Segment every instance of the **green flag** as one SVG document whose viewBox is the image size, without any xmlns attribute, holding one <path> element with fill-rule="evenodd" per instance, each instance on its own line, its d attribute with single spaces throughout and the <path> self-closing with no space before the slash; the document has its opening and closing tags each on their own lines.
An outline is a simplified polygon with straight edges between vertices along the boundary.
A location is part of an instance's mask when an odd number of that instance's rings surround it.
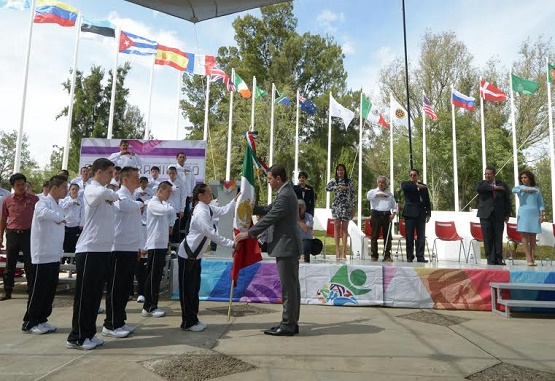
<svg viewBox="0 0 555 381">
<path fill-rule="evenodd" d="M 548 78 L 550 83 L 554 83 L 555 81 L 555 66 L 550 63 L 548 63 Z"/>
<path fill-rule="evenodd" d="M 256 85 L 255 92 L 255 99 L 257 99 L 261 97 L 265 97 L 269 94 L 264 90 L 262 89 L 257 86 Z"/>
<path fill-rule="evenodd" d="M 512 90 L 520 93 L 532 95 L 537 91 L 539 87 L 539 83 L 534 81 L 522 78 L 512 74 Z"/>
<path fill-rule="evenodd" d="M 362 98 L 362 108 L 361 112 L 363 119 L 368 119 L 368 115 L 372 106 L 370 99 L 363 95 Z"/>
</svg>

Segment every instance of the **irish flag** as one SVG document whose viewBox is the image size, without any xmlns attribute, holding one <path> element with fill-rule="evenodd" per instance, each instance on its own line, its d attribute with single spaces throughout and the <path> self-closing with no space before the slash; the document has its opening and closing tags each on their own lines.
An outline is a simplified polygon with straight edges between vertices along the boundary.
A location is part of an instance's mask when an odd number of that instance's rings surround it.
<svg viewBox="0 0 555 381">
<path fill-rule="evenodd" d="M 237 234 L 248 230 L 252 225 L 252 214 L 255 201 L 254 179 L 255 167 L 261 164 L 256 157 L 256 153 L 255 140 L 258 132 L 250 131 L 246 133 L 246 146 L 242 170 L 241 185 L 241 194 L 237 201 L 234 222 L 234 233 Z M 249 237 L 241 242 L 238 248 L 235 249 L 233 256 L 233 265 L 231 271 L 231 277 L 236 286 L 239 272 L 242 268 L 246 267 L 262 260 L 261 254 L 257 238 L 253 238 Z"/>
<path fill-rule="evenodd" d="M 384 127 L 389 129 L 390 127 L 385 120 L 383 116 L 372 103 L 370 99 L 363 95 L 362 100 L 362 117 L 370 123 L 378 124 Z"/>
<path fill-rule="evenodd" d="M 234 83 L 236 87 L 237 92 L 239 92 L 243 98 L 249 98 L 252 96 L 251 92 L 248 87 L 244 81 L 236 72 L 234 78 Z"/>
</svg>

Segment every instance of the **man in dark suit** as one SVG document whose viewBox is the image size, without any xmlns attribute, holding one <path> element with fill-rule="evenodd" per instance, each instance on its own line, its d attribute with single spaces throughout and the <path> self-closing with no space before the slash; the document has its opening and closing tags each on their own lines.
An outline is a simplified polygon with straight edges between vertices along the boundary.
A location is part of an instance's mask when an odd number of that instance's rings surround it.
<svg viewBox="0 0 555 381">
<path fill-rule="evenodd" d="M 313 187 L 307 184 L 308 175 L 305 171 L 301 171 L 298 176 L 299 184 L 292 186 L 298 199 L 300 199 L 304 201 L 306 205 L 306 212 L 313 216 L 314 216 L 315 201 L 316 195 Z"/>
<path fill-rule="evenodd" d="M 407 262 L 413 262 L 414 258 L 414 235 L 415 229 L 417 234 L 416 251 L 417 262 L 427 263 L 429 261 L 424 258 L 425 238 L 425 227 L 431 216 L 431 208 L 430 199 L 427 186 L 425 184 L 418 182 L 419 175 L 419 171 L 415 169 L 410 169 L 410 177 L 409 181 L 402 182 L 401 186 L 404 196 L 404 208 L 402 214 L 406 224 L 406 240 Z"/>
<path fill-rule="evenodd" d="M 268 183 L 277 193 L 274 203 L 265 207 L 254 206 L 253 214 L 265 216 L 246 232 L 239 233 L 235 238 L 236 244 L 249 236 L 254 238 L 268 229 L 268 255 L 275 257 L 281 284 L 283 308 L 282 319 L 281 323 L 277 326 L 264 331 L 265 334 L 276 336 L 292 336 L 299 333 L 298 323 L 300 312 L 299 256 L 302 252 L 302 244 L 297 230 L 298 208 L 297 198 L 291 184 L 287 182 L 287 175 L 284 167 L 280 165 L 273 165 L 268 172 Z"/>
<path fill-rule="evenodd" d="M 496 171 L 494 167 L 488 166 L 485 170 L 484 176 L 485 180 L 478 182 L 475 189 L 478 194 L 478 209 L 477 216 L 480 220 L 484 242 L 484 247 L 488 265 L 505 265 L 502 253 L 502 244 L 504 228 L 504 222 L 507 222 L 511 213 L 510 189 L 507 184 L 496 179 Z"/>
</svg>

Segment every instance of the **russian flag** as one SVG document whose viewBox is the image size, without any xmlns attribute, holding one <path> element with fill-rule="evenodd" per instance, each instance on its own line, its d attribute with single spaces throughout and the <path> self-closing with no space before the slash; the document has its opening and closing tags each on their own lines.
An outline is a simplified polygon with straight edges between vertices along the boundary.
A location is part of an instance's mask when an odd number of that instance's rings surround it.
<svg viewBox="0 0 555 381">
<path fill-rule="evenodd" d="M 64 27 L 71 27 L 75 26 L 79 11 L 75 8 L 67 4 L 56 1 L 47 0 L 39 0 L 35 11 L 34 22 L 37 23 L 55 23 Z"/>
<path fill-rule="evenodd" d="M 456 106 L 470 111 L 473 111 L 475 106 L 474 101 L 475 103 L 475 98 L 468 96 L 465 95 L 461 93 L 454 89 L 453 88 L 451 103 Z"/>
</svg>

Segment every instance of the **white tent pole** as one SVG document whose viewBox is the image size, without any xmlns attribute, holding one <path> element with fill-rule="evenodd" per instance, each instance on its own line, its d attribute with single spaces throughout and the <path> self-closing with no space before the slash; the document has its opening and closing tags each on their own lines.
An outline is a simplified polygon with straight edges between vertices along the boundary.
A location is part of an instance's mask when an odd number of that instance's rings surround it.
<svg viewBox="0 0 555 381">
<path fill-rule="evenodd" d="M 151 110 L 152 102 L 153 82 L 154 70 L 156 55 L 152 55 L 152 63 L 149 82 L 148 98 L 146 120 L 146 124 L 144 136 L 144 140 L 148 140 L 149 138 L 151 126 Z"/>
<path fill-rule="evenodd" d="M 118 28 L 116 31 L 116 50 L 112 72 L 112 83 L 111 96 L 109 118 L 109 122 L 107 134 L 107 139 L 112 139 L 113 133 L 113 129 L 115 109 L 115 102 L 117 86 L 117 73 L 118 65 L 119 47 L 119 43 L 121 35 L 121 32 Z"/>
<path fill-rule="evenodd" d="M 455 110 L 454 105 L 451 101 L 452 117 L 452 124 L 453 158 L 453 172 L 454 200 L 455 212 L 459 212 L 459 197 L 458 186 L 457 153 L 456 131 Z M 454 88 L 451 84 L 451 98 L 453 93 Z"/>
<path fill-rule="evenodd" d="M 232 128 L 233 112 L 233 108 L 234 92 L 230 91 L 229 115 L 228 124 L 227 150 L 226 159 L 226 180 L 229 181 L 231 180 L 231 160 L 232 138 Z M 232 69 L 230 81 L 235 78 L 235 74 L 234 69 Z"/>
</svg>

